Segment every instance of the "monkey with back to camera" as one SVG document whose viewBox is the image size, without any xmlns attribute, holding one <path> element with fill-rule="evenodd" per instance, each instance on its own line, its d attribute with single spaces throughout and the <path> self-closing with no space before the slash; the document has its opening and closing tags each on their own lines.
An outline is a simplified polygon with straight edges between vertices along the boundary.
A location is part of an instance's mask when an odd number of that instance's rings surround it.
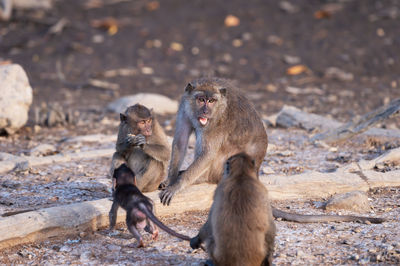
<svg viewBox="0 0 400 266">
<path fill-rule="evenodd" d="M 247 266 L 254 265 L 272 265 L 272 259 L 274 247 L 274 240 L 276 230 L 268 197 L 268 192 L 264 185 L 258 180 L 257 172 L 254 161 L 247 154 L 241 153 L 228 159 L 225 165 L 225 170 L 222 179 L 215 190 L 213 203 L 206 222 L 201 228 L 197 236 L 191 239 L 190 244 L 192 248 L 199 248 L 201 243 L 205 242 L 207 250 L 212 261 L 208 261 L 208 265 Z"/>
<path fill-rule="evenodd" d="M 148 192 L 156 190 L 167 174 L 167 169 L 170 158 L 171 150 L 165 133 L 155 117 L 147 107 L 139 104 L 136 104 L 127 108 L 125 112 L 120 114 L 120 123 L 118 133 L 118 138 L 116 144 L 116 151 L 112 158 L 110 173 L 112 177 L 114 170 L 124 163 L 133 171 L 136 177 L 138 188 L 143 192 Z"/>
<path fill-rule="evenodd" d="M 190 83 L 186 87 L 180 103 L 176 121 L 176 127 L 172 147 L 172 154 L 166 182 L 167 187 L 160 193 L 160 200 L 165 205 L 169 205 L 174 195 L 190 184 L 203 182 L 218 183 L 222 175 L 224 162 L 230 157 L 238 153 L 244 152 L 254 159 L 257 176 L 268 146 L 268 138 L 263 123 L 256 110 L 245 96 L 245 92 L 236 88 L 226 80 L 214 78 L 203 78 Z M 368 221 L 374 223 L 381 223 L 385 219 L 354 216 L 328 215 L 305 215 L 289 213 L 273 208 L 273 217 L 302 223 L 309 222 L 355 221 Z M 185 171 L 180 171 L 187 150 L 189 137 L 194 132 L 196 137 L 195 154 L 194 160 Z"/>
<path fill-rule="evenodd" d="M 117 213 L 119 206 L 126 210 L 126 222 L 128 229 L 136 239 L 138 243 L 137 247 L 144 247 L 143 240 L 138 230 L 139 229 L 143 229 L 152 235 L 153 239 L 158 238 L 158 229 L 154 224 L 168 233 L 183 240 L 190 241 L 190 237 L 178 233 L 163 224 L 153 213 L 153 204 L 151 199 L 142 194 L 135 184 L 136 182 L 135 176 L 131 169 L 126 166 L 126 164 L 123 164 L 116 169 L 115 169 L 113 177 L 116 185 L 113 195 L 113 203 L 109 215 L 110 229 L 114 228 L 116 223 Z"/>
</svg>

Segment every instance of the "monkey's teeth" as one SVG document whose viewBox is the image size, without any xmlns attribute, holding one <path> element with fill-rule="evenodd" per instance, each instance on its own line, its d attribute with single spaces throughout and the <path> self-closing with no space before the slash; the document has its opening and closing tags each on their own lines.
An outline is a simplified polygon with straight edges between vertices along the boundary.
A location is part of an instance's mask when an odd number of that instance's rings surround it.
<svg viewBox="0 0 400 266">
<path fill-rule="evenodd" d="M 207 118 L 199 118 L 199 122 L 203 125 L 206 125 L 208 120 Z"/>
</svg>

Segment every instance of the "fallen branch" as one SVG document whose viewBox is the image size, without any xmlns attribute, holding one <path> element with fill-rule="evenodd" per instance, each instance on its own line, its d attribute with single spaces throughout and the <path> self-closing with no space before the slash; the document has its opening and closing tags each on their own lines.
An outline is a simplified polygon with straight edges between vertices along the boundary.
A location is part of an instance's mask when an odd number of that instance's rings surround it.
<svg viewBox="0 0 400 266">
<path fill-rule="evenodd" d="M 384 173 L 371 170 L 378 164 L 383 162 L 390 163 L 397 163 L 400 157 L 400 148 L 391 151 L 384 155 L 368 163 L 353 163 L 339 169 L 335 172 L 331 173 L 310 172 L 291 176 L 274 175 L 266 176 L 260 176 L 261 181 L 265 184 L 269 191 L 269 195 L 272 200 L 318 198 L 326 198 L 334 194 L 352 191 L 368 191 L 371 187 L 400 186 L 400 169 Z M 21 213 L 0 219 L 0 249 L 13 246 L 55 237 L 64 237 L 78 234 L 83 231 L 94 231 L 109 226 L 108 214 L 112 203 L 109 198 L 99 200 L 49 208 L 36 211 Z M 212 202 L 212 198 L 216 185 L 201 184 L 191 186 L 175 196 L 170 206 L 162 206 L 159 201 L 158 192 L 146 193 L 154 202 L 157 216 L 171 215 L 191 211 L 208 210 Z M 117 222 L 123 222 L 125 215 L 124 211 L 118 211 Z"/>
<path fill-rule="evenodd" d="M 316 135 L 310 140 L 314 142 L 317 141 L 332 142 L 339 141 L 347 139 L 364 132 L 368 129 L 380 122 L 384 120 L 399 114 L 400 112 L 400 99 L 396 99 L 391 102 L 388 106 L 383 106 L 363 116 L 333 130 L 329 130 L 323 133 Z"/>
</svg>

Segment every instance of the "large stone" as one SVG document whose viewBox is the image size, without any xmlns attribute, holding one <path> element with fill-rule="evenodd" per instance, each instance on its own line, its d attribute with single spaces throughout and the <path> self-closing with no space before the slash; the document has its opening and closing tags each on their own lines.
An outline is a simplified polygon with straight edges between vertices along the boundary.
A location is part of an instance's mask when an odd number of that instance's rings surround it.
<svg viewBox="0 0 400 266">
<path fill-rule="evenodd" d="M 163 95 L 151 93 L 141 93 L 133 95 L 127 96 L 118 99 L 114 101 L 107 106 L 107 109 L 114 112 L 121 113 L 125 111 L 127 107 L 139 103 L 154 111 L 155 113 L 163 115 L 166 114 L 172 114 L 177 112 L 178 108 L 178 102 L 167 97 Z"/>
<path fill-rule="evenodd" d="M 0 131 L 5 131 L 9 134 L 12 134 L 24 125 L 27 121 L 29 108 L 32 102 L 32 90 L 27 75 L 21 66 L 16 64 L 12 64 L 8 65 L 0 66 Z"/>
<path fill-rule="evenodd" d="M 326 202 L 325 209 L 328 210 L 347 210 L 357 212 L 359 213 L 366 212 L 370 211 L 371 207 L 366 193 L 362 191 L 352 191 L 343 194 L 339 194 L 335 195 L 330 199 Z"/>
</svg>

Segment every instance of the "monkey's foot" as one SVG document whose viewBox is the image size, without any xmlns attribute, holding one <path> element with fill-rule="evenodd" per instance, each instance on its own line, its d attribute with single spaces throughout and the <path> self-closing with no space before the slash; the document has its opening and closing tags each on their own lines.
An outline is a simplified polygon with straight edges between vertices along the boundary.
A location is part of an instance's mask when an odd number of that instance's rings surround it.
<svg viewBox="0 0 400 266">
<path fill-rule="evenodd" d="M 155 230 L 152 235 L 152 239 L 155 240 L 157 239 L 159 234 L 158 230 Z"/>
<path fill-rule="evenodd" d="M 142 239 L 140 239 L 136 247 L 138 248 L 142 248 L 145 247 L 144 243 Z"/>
</svg>

